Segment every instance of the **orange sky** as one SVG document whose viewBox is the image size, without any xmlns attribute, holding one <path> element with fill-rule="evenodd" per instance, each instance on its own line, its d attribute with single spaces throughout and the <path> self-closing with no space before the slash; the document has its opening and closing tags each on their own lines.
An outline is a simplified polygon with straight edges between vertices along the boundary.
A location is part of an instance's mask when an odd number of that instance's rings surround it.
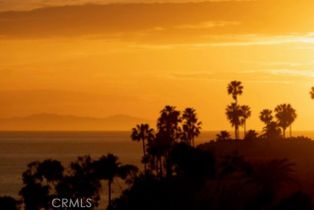
<svg viewBox="0 0 314 210">
<path fill-rule="evenodd" d="M 294 126 L 296 130 L 312 130 L 314 122 L 314 101 L 310 100 L 308 92 L 314 84 L 314 18 L 312 14 L 314 2 L 307 0 L 259 0 L 255 1 L 220 1 L 199 3 L 144 4 L 94 5 L 48 8 L 38 10 L 0 13 L 0 86 L 0 117 L 24 116 L 42 112 L 102 117 L 115 114 L 125 114 L 152 119 L 156 118 L 160 109 L 167 104 L 175 105 L 181 109 L 187 106 L 196 108 L 206 130 L 231 129 L 224 114 L 225 107 L 232 99 L 226 93 L 227 83 L 232 80 L 241 80 L 245 87 L 243 96 L 240 97 L 240 103 L 250 105 L 254 114 L 248 121 L 248 127 L 260 130 L 262 126 L 258 119 L 258 112 L 264 108 L 273 108 L 280 103 L 290 103 L 297 109 L 298 117 Z M 9 4 L 2 0 L 1 10 L 12 9 L 20 9 L 21 1 L 13 1 Z M 59 5 L 60 1 L 50 0 L 48 5 Z M 35 1 L 30 1 L 29 7 L 39 6 Z"/>
</svg>

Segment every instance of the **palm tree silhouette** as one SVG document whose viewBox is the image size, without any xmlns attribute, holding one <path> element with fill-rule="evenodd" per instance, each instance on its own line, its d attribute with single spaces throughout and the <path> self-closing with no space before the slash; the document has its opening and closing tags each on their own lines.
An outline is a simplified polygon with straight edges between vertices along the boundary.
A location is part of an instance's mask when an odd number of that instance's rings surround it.
<svg viewBox="0 0 314 210">
<path fill-rule="evenodd" d="M 186 108 L 183 113 L 182 118 L 183 126 L 182 124 L 183 131 L 182 136 L 182 140 L 186 142 L 190 145 L 195 146 L 195 138 L 200 134 L 201 126 L 201 122 L 198 120 L 195 109 L 191 108 Z"/>
<path fill-rule="evenodd" d="M 222 141 L 229 140 L 231 136 L 230 135 L 228 131 L 219 131 L 221 132 L 216 135 L 216 140 L 218 141 Z"/>
<path fill-rule="evenodd" d="M 243 93 L 243 87 L 241 82 L 239 81 L 231 81 L 228 85 L 227 90 L 229 95 L 232 95 L 233 99 L 234 99 L 236 104 L 238 103 L 238 99 L 237 97 Z"/>
<path fill-rule="evenodd" d="M 258 133 L 254 130 L 249 130 L 246 134 L 244 138 L 244 140 L 248 140 L 251 141 L 259 139 L 258 138 Z"/>
<path fill-rule="evenodd" d="M 283 134 L 284 139 L 285 137 L 286 128 L 290 126 L 290 137 L 292 134 L 292 128 L 291 126 L 297 116 L 296 111 L 290 104 L 279 104 L 275 109 L 276 114 L 275 115 L 277 119 L 278 123 L 278 126 L 282 128 Z"/>
<path fill-rule="evenodd" d="M 226 111 L 226 115 L 230 123 L 235 129 L 235 139 L 239 139 L 239 127 L 241 124 L 243 119 L 242 118 L 242 111 L 240 106 L 235 103 L 231 103 L 233 104 L 227 106 Z"/>
<path fill-rule="evenodd" d="M 158 132 L 162 132 L 163 134 L 167 135 L 169 139 L 173 142 L 180 138 L 181 131 L 180 126 L 181 121 L 180 116 L 180 111 L 178 111 L 177 112 L 176 107 L 167 105 L 167 107 L 166 105 L 162 111 L 161 109 L 160 116 L 157 123 Z"/>
<path fill-rule="evenodd" d="M 250 107 L 246 105 L 242 105 L 241 108 L 242 116 L 242 120 L 241 124 L 243 125 L 244 129 L 244 137 L 246 134 L 246 120 L 251 116 L 251 112 Z"/>
<path fill-rule="evenodd" d="M 266 125 L 270 123 L 273 119 L 272 112 L 272 110 L 268 109 L 263 109 L 260 113 L 260 117 L 259 115 L 260 120 L 266 124 Z"/>
<path fill-rule="evenodd" d="M 154 138 L 154 130 L 147 124 L 139 124 L 134 128 L 132 130 L 131 139 L 134 141 L 140 141 L 142 142 L 143 156 L 145 159 L 146 155 L 146 144 Z M 144 171 L 146 171 L 147 170 L 146 163 L 144 160 Z"/>
<path fill-rule="evenodd" d="M 267 139 L 280 139 L 281 137 L 281 130 L 278 126 L 278 123 L 274 121 L 272 121 L 266 125 L 263 129 L 263 133 L 262 137 L 266 138 Z"/>
<path fill-rule="evenodd" d="M 112 184 L 115 178 L 118 177 L 122 179 L 126 179 L 128 175 L 133 174 L 131 173 L 136 173 L 138 169 L 134 166 L 130 165 L 123 165 L 118 161 L 118 157 L 112 154 L 108 154 L 107 156 L 102 156 L 99 160 L 95 161 L 95 173 L 98 179 L 108 180 L 108 209 L 111 209 L 112 205 Z"/>
</svg>

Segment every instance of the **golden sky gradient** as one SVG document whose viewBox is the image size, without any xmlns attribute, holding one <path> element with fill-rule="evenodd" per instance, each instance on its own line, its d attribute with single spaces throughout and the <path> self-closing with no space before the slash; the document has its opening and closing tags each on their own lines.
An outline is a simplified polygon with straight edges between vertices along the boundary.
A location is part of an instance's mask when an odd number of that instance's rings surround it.
<svg viewBox="0 0 314 210">
<path fill-rule="evenodd" d="M 248 121 L 248 128 L 260 130 L 263 125 L 258 118 L 258 113 L 265 108 L 272 108 L 281 103 L 290 103 L 297 109 L 298 117 L 294 125 L 295 130 L 312 130 L 314 126 L 314 104 L 309 95 L 310 86 L 314 86 L 314 2 L 307 0 L 214 1 L 210 2 L 188 3 L 145 3 L 130 4 L 88 5 L 45 8 L 30 10 L 40 5 L 60 6 L 61 1 L 29 1 L 27 5 L 17 0 L 1 0 L 0 5 L 1 11 L 28 9 L 28 11 L 4 12 L 0 13 L 0 97 L 0 117 L 24 116 L 37 113 L 71 114 L 81 116 L 102 117 L 115 114 L 124 114 L 151 119 L 155 119 L 163 105 L 170 104 L 182 109 L 188 105 L 196 108 L 206 130 L 231 129 L 224 114 L 225 106 L 232 101 L 226 92 L 227 83 L 232 80 L 241 80 L 245 87 L 243 96 L 240 97 L 240 104 L 250 104 L 253 114 Z M 105 3 L 110 1 L 99 1 L 94 3 Z M 73 4 L 73 0 L 65 4 Z"/>
</svg>

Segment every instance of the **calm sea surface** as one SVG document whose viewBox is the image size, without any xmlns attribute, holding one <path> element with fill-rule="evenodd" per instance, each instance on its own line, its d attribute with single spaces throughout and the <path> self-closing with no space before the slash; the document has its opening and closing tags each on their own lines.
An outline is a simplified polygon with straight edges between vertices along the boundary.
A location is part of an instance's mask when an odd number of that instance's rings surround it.
<svg viewBox="0 0 314 210">
<path fill-rule="evenodd" d="M 89 155 L 95 158 L 108 153 L 112 153 L 118 155 L 121 163 L 129 163 L 137 165 L 140 165 L 141 155 L 142 155 L 141 144 L 130 140 L 130 132 L 0 132 L 0 195 L 6 195 L 17 196 L 18 192 L 22 185 L 21 175 L 26 169 L 28 163 L 38 160 L 55 159 L 62 161 L 63 165 L 67 165 L 72 161 L 76 160 L 78 156 Z M 205 132 L 199 137 L 198 142 L 208 140 L 216 134 L 213 132 Z"/>
<path fill-rule="evenodd" d="M 26 168 L 28 163 L 38 160 L 51 159 L 58 159 L 65 165 L 69 164 L 72 161 L 76 160 L 78 156 L 89 155 L 95 158 L 108 153 L 112 153 L 118 155 L 121 163 L 129 163 L 139 165 L 142 153 L 141 150 L 141 145 L 142 144 L 130 141 L 130 132 L 0 132 L 0 195 L 6 195 L 17 196 L 18 192 L 22 185 L 21 174 Z M 214 138 L 217 132 L 203 132 L 196 142 L 198 143 L 202 143 Z M 303 135 L 314 138 L 314 132 L 295 132 L 294 135 Z"/>
</svg>

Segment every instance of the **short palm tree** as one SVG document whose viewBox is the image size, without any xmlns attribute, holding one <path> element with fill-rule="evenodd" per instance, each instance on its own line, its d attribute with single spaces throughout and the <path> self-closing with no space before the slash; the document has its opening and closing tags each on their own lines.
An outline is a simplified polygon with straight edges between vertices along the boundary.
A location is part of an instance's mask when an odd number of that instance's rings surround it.
<svg viewBox="0 0 314 210">
<path fill-rule="evenodd" d="M 241 107 L 235 103 L 231 103 L 233 104 L 227 106 L 226 111 L 226 115 L 230 123 L 235 129 L 235 139 L 239 139 L 239 128 L 242 122 L 242 114 Z"/>
<path fill-rule="evenodd" d="M 262 122 L 264 122 L 267 126 L 271 121 L 272 123 L 273 118 L 272 114 L 272 110 L 268 109 L 264 109 L 260 112 L 260 116 L 259 117 Z"/>
<path fill-rule="evenodd" d="M 244 140 L 248 140 L 251 141 L 259 139 L 258 138 L 258 133 L 254 130 L 249 130 L 245 135 Z"/>
<path fill-rule="evenodd" d="M 283 136 L 285 139 L 285 135 L 286 127 L 287 129 L 290 125 L 290 136 L 292 135 L 292 131 L 291 126 L 292 124 L 295 120 L 297 116 L 296 111 L 290 104 L 280 104 L 282 105 L 278 105 L 275 109 L 276 114 L 275 115 L 277 119 L 278 123 L 278 126 L 282 128 Z"/>
<path fill-rule="evenodd" d="M 229 95 L 232 95 L 233 99 L 234 99 L 236 104 L 238 103 L 238 99 L 237 98 L 239 94 L 240 96 L 243 92 L 243 86 L 241 82 L 239 81 L 231 81 L 228 85 L 227 90 Z"/>
<path fill-rule="evenodd" d="M 219 131 L 221 132 L 216 135 L 216 140 L 218 141 L 222 141 L 229 140 L 231 136 L 230 135 L 228 131 Z"/>
<path fill-rule="evenodd" d="M 263 133 L 262 137 L 267 139 L 270 140 L 270 139 L 273 140 L 280 139 L 281 137 L 281 129 L 279 127 L 277 122 L 273 121 L 272 121 L 266 125 L 263 129 Z"/>
<path fill-rule="evenodd" d="M 251 111 L 249 106 L 245 105 L 241 106 L 242 117 L 242 121 L 241 124 L 243 125 L 244 129 L 244 137 L 246 134 L 246 121 L 251 115 Z"/>
<path fill-rule="evenodd" d="M 143 156 L 144 158 L 146 155 L 146 144 L 154 138 L 154 130 L 147 124 L 139 124 L 134 128 L 132 130 L 131 139 L 134 141 L 140 141 L 142 142 Z M 144 160 L 144 169 L 146 172 L 146 163 Z"/>
<path fill-rule="evenodd" d="M 195 139 L 198 135 L 199 136 L 201 128 L 201 122 L 198 120 L 195 109 L 191 108 L 186 108 L 183 113 L 182 118 L 182 124 L 183 122 L 182 128 L 183 132 L 182 133 L 182 140 L 190 145 L 195 146 Z"/>
</svg>

